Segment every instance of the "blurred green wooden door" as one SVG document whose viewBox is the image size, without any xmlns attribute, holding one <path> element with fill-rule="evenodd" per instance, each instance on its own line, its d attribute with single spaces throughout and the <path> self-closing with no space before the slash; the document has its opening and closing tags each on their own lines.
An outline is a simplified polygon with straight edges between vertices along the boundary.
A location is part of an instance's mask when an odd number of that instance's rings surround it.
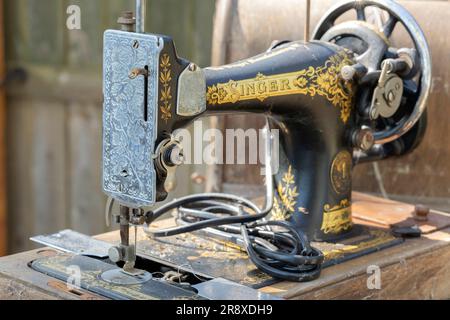
<svg viewBox="0 0 450 320">
<path fill-rule="evenodd" d="M 26 71 L 28 78 L 25 83 L 13 83 L 8 86 L 7 133 L 8 220 L 10 253 L 32 248 L 29 237 L 36 234 L 55 232 L 63 228 L 71 228 L 90 235 L 105 231 L 104 207 L 105 199 L 101 189 L 101 125 L 102 95 L 101 80 L 102 58 L 102 36 L 105 29 L 118 27 L 116 20 L 122 11 L 134 10 L 134 0 L 5 0 L 6 58 L 8 70 L 20 67 Z M 209 65 L 212 31 L 212 20 L 215 2 L 211 0 L 148 0 L 147 32 L 166 34 L 173 36 L 180 56 L 187 58 L 203 66 Z M 67 9 L 71 5 L 79 5 L 81 12 L 81 30 L 68 30 L 66 26 Z M 189 185 L 180 185 L 180 193 L 188 192 Z"/>
</svg>

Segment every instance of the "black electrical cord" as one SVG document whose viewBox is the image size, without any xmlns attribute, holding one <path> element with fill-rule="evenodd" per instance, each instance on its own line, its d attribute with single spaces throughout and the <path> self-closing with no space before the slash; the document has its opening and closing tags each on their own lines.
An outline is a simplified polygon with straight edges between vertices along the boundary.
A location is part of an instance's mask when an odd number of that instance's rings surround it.
<svg viewBox="0 0 450 320">
<path fill-rule="evenodd" d="M 265 177 L 266 185 L 266 202 L 264 209 L 260 209 L 256 204 L 244 198 L 229 194 L 208 193 L 188 196 L 175 200 L 153 211 L 147 211 L 146 216 L 147 228 L 144 228 L 145 232 L 152 237 L 166 237 L 189 232 L 200 231 L 211 237 L 218 238 L 236 244 L 245 249 L 250 259 L 259 269 L 275 278 L 291 281 L 302 282 L 313 280 L 320 276 L 324 256 L 320 251 L 310 246 L 307 236 L 298 230 L 290 223 L 283 221 L 267 221 L 266 218 L 273 209 L 273 179 L 271 161 L 272 138 L 269 134 L 268 123 L 266 129 Z M 149 229 L 152 222 L 173 209 L 177 210 L 177 227 L 161 230 Z"/>
<path fill-rule="evenodd" d="M 310 246 L 307 236 L 300 232 L 289 223 L 284 221 L 265 221 L 272 208 L 262 210 L 249 200 L 237 196 L 226 194 L 207 193 L 205 194 L 193 195 L 178 199 L 154 211 L 146 212 L 147 220 L 149 224 L 173 209 L 177 209 L 177 227 L 161 230 L 153 230 L 146 227 L 146 233 L 153 237 L 166 237 L 184 233 L 202 230 L 209 236 L 221 236 L 225 239 L 239 245 L 245 249 L 250 259 L 259 269 L 275 278 L 291 281 L 301 282 L 313 280 L 319 277 L 324 256 L 320 251 Z"/>
</svg>

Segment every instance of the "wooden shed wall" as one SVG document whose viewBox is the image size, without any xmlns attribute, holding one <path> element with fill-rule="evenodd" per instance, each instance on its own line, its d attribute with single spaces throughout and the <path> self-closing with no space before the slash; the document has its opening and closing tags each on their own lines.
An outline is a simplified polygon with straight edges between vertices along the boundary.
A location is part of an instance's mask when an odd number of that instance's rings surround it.
<svg viewBox="0 0 450 320">
<path fill-rule="evenodd" d="M 108 28 L 118 28 L 116 21 L 121 11 L 134 10 L 134 0 L 5 0 L 6 58 L 8 70 L 20 67 L 26 71 L 27 79 L 24 83 L 15 82 L 8 85 L 7 131 L 7 152 L 9 253 L 16 252 L 32 247 L 29 236 L 57 231 L 63 228 L 71 228 L 91 235 L 106 231 L 104 215 L 105 198 L 101 189 L 101 113 L 102 93 L 101 89 L 102 41 L 103 31 Z M 148 15 L 146 31 L 165 34 L 173 36 L 180 55 L 197 62 L 202 66 L 209 65 L 214 1 L 198 0 L 150 0 L 148 4 Z M 67 7 L 74 4 L 79 5 L 81 12 L 81 30 L 70 31 L 66 27 Z M 189 192 L 189 184 L 179 185 L 179 193 Z M 180 175 L 187 179 L 190 172 L 185 172 Z"/>
<path fill-rule="evenodd" d="M 398 1 L 409 10 L 421 26 L 429 42 L 433 61 L 433 82 L 428 107 L 428 129 L 423 142 L 413 153 L 400 158 L 386 160 L 375 164 L 369 163 L 356 166 L 354 172 L 353 186 L 355 190 L 380 195 L 384 189 L 388 197 L 412 203 L 422 203 L 446 211 L 450 211 L 450 127 L 447 120 L 450 106 L 449 79 L 450 47 L 447 34 L 450 5 L 449 0 L 402 0 Z M 284 0 L 281 5 L 278 0 L 266 0 L 257 6 L 247 0 L 218 0 L 220 10 L 217 14 L 213 32 L 223 36 L 214 38 L 213 45 L 213 60 L 221 63 L 234 61 L 252 56 L 265 50 L 273 40 L 292 39 L 303 39 L 303 23 L 305 15 L 305 0 Z M 221 169 L 216 179 L 224 191 L 235 192 L 240 194 L 263 195 L 262 181 L 258 166 L 224 165 Z M 266 121 L 260 117 L 241 115 L 227 116 L 224 122 L 220 122 L 222 128 L 249 128 L 262 127 Z M 332 0 L 311 1 L 311 31 L 319 19 L 336 1 Z M 397 36 L 396 41 L 404 39 Z"/>
</svg>

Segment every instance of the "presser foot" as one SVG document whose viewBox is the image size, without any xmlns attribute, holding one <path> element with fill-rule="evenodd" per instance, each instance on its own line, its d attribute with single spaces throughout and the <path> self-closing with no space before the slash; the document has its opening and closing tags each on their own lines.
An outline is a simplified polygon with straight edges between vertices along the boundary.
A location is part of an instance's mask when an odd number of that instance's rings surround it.
<svg viewBox="0 0 450 320">
<path fill-rule="evenodd" d="M 134 261 L 132 262 L 126 262 L 122 270 L 125 274 L 127 274 L 131 276 L 137 276 L 141 275 L 145 273 L 145 270 L 138 269 L 133 266 L 135 266 L 135 262 Z"/>
<path fill-rule="evenodd" d="M 135 245 L 131 246 L 121 247 L 123 250 L 125 247 L 127 253 L 127 257 L 133 259 L 125 261 L 123 268 L 119 269 L 120 268 L 109 270 L 101 274 L 101 278 L 105 281 L 113 284 L 120 285 L 130 285 L 141 284 L 147 282 L 152 279 L 152 275 L 147 271 L 135 268 L 135 264 L 136 254 Z M 111 253 L 110 258 L 111 260 Z"/>
</svg>

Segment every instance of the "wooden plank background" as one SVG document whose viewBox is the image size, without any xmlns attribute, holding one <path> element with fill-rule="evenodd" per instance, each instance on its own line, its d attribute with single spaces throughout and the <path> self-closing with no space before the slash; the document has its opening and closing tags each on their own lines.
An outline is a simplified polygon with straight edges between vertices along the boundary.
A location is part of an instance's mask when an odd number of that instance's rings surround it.
<svg viewBox="0 0 450 320">
<path fill-rule="evenodd" d="M 450 2 L 446 0 L 421 0 L 419 1 L 403 1 L 403 3 L 414 15 L 424 32 L 429 44 L 432 58 L 432 85 L 427 107 L 428 111 L 428 127 L 423 141 L 419 147 L 412 153 L 400 158 L 394 158 L 379 162 L 378 168 L 372 163 L 357 165 L 354 172 L 354 189 L 382 195 L 382 187 L 390 198 L 411 203 L 422 203 L 444 211 L 450 212 L 450 126 L 447 119 L 450 109 L 450 44 L 447 37 L 443 37 L 448 31 L 450 12 Z"/>
<path fill-rule="evenodd" d="M 18 67 L 25 69 L 28 78 L 25 83 L 11 83 L 8 87 L 7 130 L 7 153 L 9 254 L 34 247 L 28 239 L 32 235 L 54 232 L 64 228 L 72 228 L 88 234 L 96 234 L 106 231 L 104 215 L 105 198 L 101 189 L 101 125 L 102 97 L 101 88 L 102 42 L 103 31 L 108 28 L 118 28 L 116 21 L 121 11 L 134 10 L 134 0 L 6 0 L 5 4 L 6 58 L 8 70 Z M 149 0 L 146 31 L 174 36 L 179 55 L 205 66 L 209 65 L 214 1 L 198 0 Z M 66 27 L 66 8 L 73 3 L 81 7 L 81 30 L 69 31 Z M 178 195 L 193 191 L 189 184 L 179 185 Z M 178 175 L 184 179 L 188 179 L 193 168 L 188 168 Z"/>
<path fill-rule="evenodd" d="M 0 87 L 0 160 L 0 256 L 6 254 L 7 250 L 6 246 L 8 233 L 6 211 L 6 132 L 5 128 L 6 124 L 6 97 L 3 83 Z M 4 79 L 6 74 L 4 44 L 4 27 L 3 18 L 4 2 L 1 0 L 0 3 L 0 79 Z"/>
<path fill-rule="evenodd" d="M 422 203 L 444 211 L 450 211 L 450 144 L 448 140 L 450 129 L 448 119 L 450 96 L 449 86 L 450 80 L 450 44 L 447 37 L 441 36 L 447 32 L 450 14 L 450 4 L 448 0 L 403 0 L 399 2 L 409 10 L 421 26 L 428 40 L 431 49 L 433 62 L 433 82 L 428 107 L 428 129 L 424 140 L 417 150 L 403 157 L 379 162 L 376 168 L 373 163 L 362 164 L 355 167 L 353 183 L 354 190 L 380 195 L 383 188 L 390 198 L 412 203 Z M 223 62 L 230 62 L 250 57 L 265 50 L 273 40 L 294 39 L 303 39 L 303 28 L 305 0 L 284 0 L 282 6 L 278 0 L 267 0 L 257 6 L 245 0 L 220 0 L 220 3 L 229 3 L 233 12 L 229 16 L 229 22 L 224 37 L 215 39 L 213 45 L 214 59 Z M 225 165 L 215 179 L 224 191 L 249 195 L 263 194 L 262 179 L 259 173 L 259 166 Z M 264 125 L 264 119 L 246 115 L 226 116 L 225 124 L 221 124 L 220 128 L 258 128 Z M 311 1 L 311 31 L 322 16 L 336 1 L 331 0 Z M 219 32 L 224 29 L 225 9 L 217 13 L 217 21 L 213 27 Z M 396 41 L 403 41 L 402 37 L 397 36 Z M 380 173 L 377 178 L 376 171 Z"/>
</svg>

